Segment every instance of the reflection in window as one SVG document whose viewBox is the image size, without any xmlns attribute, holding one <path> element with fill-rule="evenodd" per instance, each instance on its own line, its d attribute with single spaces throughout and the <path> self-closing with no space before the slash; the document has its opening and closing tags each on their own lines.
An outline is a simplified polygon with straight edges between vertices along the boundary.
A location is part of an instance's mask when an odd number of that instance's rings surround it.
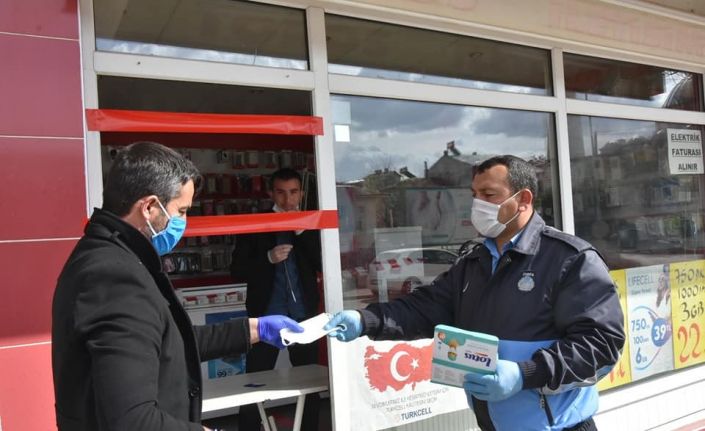
<svg viewBox="0 0 705 431">
<path fill-rule="evenodd" d="M 117 2 L 110 0 L 94 0 L 95 18 L 96 50 L 231 63 L 298 69 L 308 69 L 306 39 L 305 13 L 300 10 L 241 1 L 205 0 L 129 0 Z"/>
<path fill-rule="evenodd" d="M 580 116 L 569 116 L 569 126 L 573 195 L 576 234 L 591 242 L 602 253 L 611 269 L 616 269 L 667 263 L 702 258 L 705 245 L 703 210 L 704 176 L 696 173 L 703 165 L 701 140 L 698 151 L 687 151 L 695 146 L 694 137 L 702 137 L 702 127 L 686 125 Z"/>
<path fill-rule="evenodd" d="M 702 80 L 700 75 L 688 72 L 667 69 L 646 65 L 564 53 L 564 60 L 566 95 L 572 98 L 595 101 L 664 108 L 700 111 L 702 107 Z"/>
<path fill-rule="evenodd" d="M 311 115 L 312 109 L 310 92 L 305 91 L 205 83 L 107 76 L 98 76 L 99 105 L 100 109 L 120 109 L 177 112 L 239 114 L 292 115 Z"/>
<path fill-rule="evenodd" d="M 545 113 L 335 95 L 332 100 L 333 122 L 341 132 L 334 135 L 335 160 L 345 307 L 357 307 L 407 294 L 421 285 L 428 284 L 455 262 L 460 246 L 469 241 L 482 241 L 470 222 L 472 199 L 470 187 L 473 167 L 489 157 L 500 154 L 513 154 L 531 161 L 539 172 L 539 192 L 535 203 L 536 209 L 549 224 L 558 224 L 553 129 L 553 115 Z"/>
<path fill-rule="evenodd" d="M 549 51 L 541 49 L 482 39 L 332 15 L 326 15 L 326 31 L 328 46 L 329 69 L 331 73 L 420 82 L 480 89 L 546 95 L 551 95 L 550 66 Z"/>
</svg>

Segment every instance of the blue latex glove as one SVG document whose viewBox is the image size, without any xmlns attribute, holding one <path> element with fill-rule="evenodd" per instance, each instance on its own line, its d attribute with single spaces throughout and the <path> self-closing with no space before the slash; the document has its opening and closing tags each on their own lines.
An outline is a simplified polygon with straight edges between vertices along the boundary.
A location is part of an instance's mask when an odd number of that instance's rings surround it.
<svg viewBox="0 0 705 431">
<path fill-rule="evenodd" d="M 496 370 L 494 374 L 483 374 L 472 372 L 466 374 L 464 380 L 464 387 L 469 404 L 472 405 L 471 396 L 483 401 L 500 401 L 508 398 L 516 394 L 522 389 L 523 379 L 520 368 L 516 362 L 504 360 L 498 360 Z"/>
<path fill-rule="evenodd" d="M 331 320 L 324 326 L 324 330 L 329 330 L 337 327 L 339 328 L 331 332 L 327 335 L 330 337 L 334 337 L 341 341 L 346 342 L 351 341 L 359 337 L 362 332 L 362 326 L 361 315 L 358 311 L 352 310 L 345 310 L 335 314 Z"/>
<path fill-rule="evenodd" d="M 280 330 L 286 328 L 290 329 L 294 332 L 303 332 L 304 328 L 302 327 L 295 321 L 286 316 L 280 315 L 270 315 L 268 316 L 263 316 L 258 318 L 258 325 L 259 339 L 262 341 L 281 349 L 285 348 L 280 334 Z"/>
</svg>

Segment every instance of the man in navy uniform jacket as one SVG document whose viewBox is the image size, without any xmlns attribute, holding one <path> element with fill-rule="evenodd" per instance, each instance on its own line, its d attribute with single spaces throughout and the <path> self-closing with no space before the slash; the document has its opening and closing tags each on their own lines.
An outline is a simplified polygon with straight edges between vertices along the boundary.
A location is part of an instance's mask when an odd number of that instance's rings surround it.
<svg viewBox="0 0 705 431">
<path fill-rule="evenodd" d="M 482 162 L 474 172 L 472 187 L 474 197 L 471 216 L 473 226 L 487 239 L 464 253 L 448 271 L 426 286 L 403 298 L 384 304 L 373 304 L 360 311 L 348 310 L 336 314 L 326 327 L 331 329 L 343 322 L 347 328 L 330 334 L 345 342 L 364 334 L 375 339 L 412 339 L 433 337 L 434 325 L 445 324 L 468 330 L 495 335 L 499 338 L 499 358 L 495 374 L 467 373 L 463 387 L 482 430 L 559 430 L 584 431 L 596 429 L 592 416 L 597 410 L 597 391 L 595 384 L 617 361 L 625 340 L 623 317 L 616 289 L 606 266 L 598 252 L 584 240 L 547 226 L 533 208 L 533 200 L 537 192 L 537 178 L 532 165 L 515 156 L 498 156 Z"/>
</svg>

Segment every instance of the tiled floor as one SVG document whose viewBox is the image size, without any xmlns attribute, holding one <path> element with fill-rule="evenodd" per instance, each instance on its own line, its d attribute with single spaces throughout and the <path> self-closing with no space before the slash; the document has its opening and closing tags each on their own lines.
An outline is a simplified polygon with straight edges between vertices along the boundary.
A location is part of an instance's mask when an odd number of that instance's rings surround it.
<svg viewBox="0 0 705 431">
<path fill-rule="evenodd" d="M 292 431 L 295 409 L 295 404 L 282 406 L 269 408 L 265 411 L 269 415 L 274 416 L 277 429 L 277 431 Z M 212 429 L 215 428 L 225 431 L 257 431 L 255 430 L 239 430 L 237 424 L 237 415 L 232 415 L 219 418 L 204 420 L 203 425 Z M 303 431 L 330 431 L 332 428 L 329 398 L 325 398 L 321 400 L 321 407 L 319 419 L 319 430 L 300 430 Z"/>
</svg>

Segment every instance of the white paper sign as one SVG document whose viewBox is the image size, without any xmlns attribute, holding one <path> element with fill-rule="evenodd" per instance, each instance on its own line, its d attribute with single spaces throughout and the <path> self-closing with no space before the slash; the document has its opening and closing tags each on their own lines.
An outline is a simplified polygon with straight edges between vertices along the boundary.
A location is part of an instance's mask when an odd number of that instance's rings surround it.
<svg viewBox="0 0 705 431">
<path fill-rule="evenodd" d="M 671 175 L 696 174 L 704 174 L 703 161 L 702 138 L 700 130 L 682 129 L 669 129 L 667 131 L 668 149 L 669 169 Z"/>
<path fill-rule="evenodd" d="M 349 363 L 350 398 L 351 404 L 349 408 L 351 428 L 357 431 L 379 430 L 403 425 L 453 411 L 468 409 L 467 399 L 463 389 L 437 384 L 430 382 L 432 362 L 432 339 L 424 339 L 405 342 L 382 341 L 372 342 L 366 336 L 349 343 L 344 343 Z"/>
</svg>

